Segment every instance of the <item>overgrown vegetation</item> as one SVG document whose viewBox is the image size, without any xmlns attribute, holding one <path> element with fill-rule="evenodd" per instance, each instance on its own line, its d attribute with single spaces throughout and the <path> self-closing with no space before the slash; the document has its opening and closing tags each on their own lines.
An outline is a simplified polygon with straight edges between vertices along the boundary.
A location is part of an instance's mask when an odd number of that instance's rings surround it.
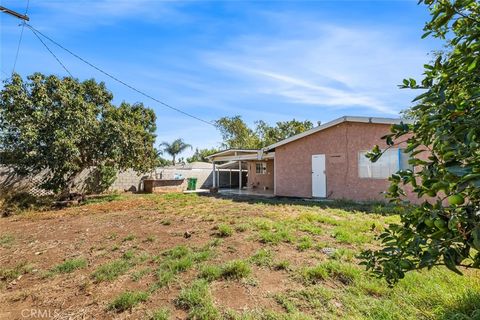
<svg viewBox="0 0 480 320">
<path fill-rule="evenodd" d="M 400 221 L 398 216 L 387 213 L 391 206 L 376 209 L 378 204 L 355 204 L 348 202 L 315 203 L 298 201 L 240 201 L 186 194 L 163 195 L 127 195 L 107 203 L 74 207 L 54 212 L 31 214 L 13 219 L 1 219 L 0 224 L 13 227 L 3 239 L 6 245 L 0 247 L 9 256 L 18 257 L 19 252 L 33 257 L 32 261 L 19 264 L 12 262 L 0 266 L 0 286 L 6 296 L 7 307 L 21 305 L 33 286 L 44 285 L 53 290 L 44 292 L 38 301 L 47 307 L 54 299 L 70 297 L 71 310 L 102 318 L 126 316 L 137 319 L 165 319 L 181 314 L 192 319 L 246 319 L 251 320 L 302 319 L 405 319 L 409 320 L 474 319 L 480 311 L 476 292 L 480 292 L 479 271 L 465 270 L 463 277 L 435 267 L 429 272 L 413 272 L 408 274 L 392 289 L 381 279 L 372 278 L 359 264 L 358 253 L 367 248 L 374 248 L 378 243 L 375 239 L 386 225 Z M 80 221 L 72 230 L 83 230 L 85 223 L 96 225 L 87 238 L 74 238 L 79 257 L 88 257 L 88 264 L 67 260 L 59 264 L 60 257 L 49 265 L 51 255 L 30 246 L 43 246 L 54 238 L 46 234 L 37 243 L 34 236 L 46 226 L 63 230 Z M 273 235 L 287 229 L 292 241 L 264 242 L 259 236 L 263 231 Z M 242 224 L 244 232 L 235 231 L 228 237 L 220 238 L 212 230 L 224 223 L 234 230 Z M 36 219 L 29 235 L 18 232 L 18 224 Z M 61 241 L 54 250 L 70 252 L 71 248 Z M 183 230 L 192 230 L 192 224 L 196 230 L 189 239 L 183 236 Z M 59 288 L 62 278 L 67 278 L 70 285 Z M 85 303 L 92 303 L 89 310 L 82 309 Z M 50 218 L 61 216 L 62 222 Z M 51 272 L 51 277 L 42 277 L 47 272 Z M 166 220 L 171 221 L 167 226 L 161 223 Z M 60 276 L 60 270 L 70 273 Z M 155 242 L 145 240 L 154 236 Z M 396 211 L 406 210 L 399 206 Z"/>
<path fill-rule="evenodd" d="M 414 210 L 401 215 L 401 224 L 390 225 L 380 237 L 383 247 L 379 250 L 366 250 L 363 255 L 365 265 L 378 276 L 384 277 L 391 285 L 404 278 L 406 272 L 425 268 L 430 269 L 440 264 L 461 275 L 459 267 L 480 268 L 480 174 L 480 125 L 479 91 L 480 83 L 480 3 L 475 0 L 444 1 L 440 0 L 421 0 L 429 9 L 432 18 L 424 27 L 424 37 L 432 36 L 445 42 L 444 50 L 436 53 L 434 61 L 424 65 L 424 78 L 420 81 L 405 79 L 402 88 L 421 89 L 422 93 L 412 101 L 416 104 L 405 113 L 414 123 L 394 125 L 391 133 L 383 137 L 389 147 L 395 147 L 399 142 L 406 141 L 406 151 L 412 158 L 409 162 L 415 169 L 403 170 L 392 176 L 388 196 L 394 201 L 400 201 L 408 188 L 419 197 L 424 197 L 424 202 Z M 384 152 L 377 145 L 369 156 L 375 162 Z"/>
<path fill-rule="evenodd" d="M 0 216 L 4 216 L 3 217 L 12 215 L 27 211 L 40 211 L 50 209 L 53 203 L 53 198 L 49 196 L 37 197 L 27 192 L 19 191 L 21 192 L 15 192 L 11 191 L 4 194 L 0 194 Z"/>
</svg>

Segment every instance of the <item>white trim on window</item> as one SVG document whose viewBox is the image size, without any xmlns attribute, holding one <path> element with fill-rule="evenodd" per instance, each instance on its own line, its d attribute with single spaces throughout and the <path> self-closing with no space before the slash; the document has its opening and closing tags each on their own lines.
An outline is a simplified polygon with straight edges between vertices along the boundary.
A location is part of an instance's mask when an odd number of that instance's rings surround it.
<svg viewBox="0 0 480 320">
<path fill-rule="evenodd" d="M 267 172 L 267 163 L 265 162 L 256 162 L 255 164 L 255 168 L 256 174 L 266 174 Z"/>
<path fill-rule="evenodd" d="M 361 178 L 386 179 L 392 175 L 400 170 L 401 160 L 401 150 L 397 148 L 392 148 L 385 151 L 383 155 L 375 162 L 371 162 L 365 155 L 370 151 L 360 151 L 358 154 L 358 171 L 360 179 Z"/>
</svg>

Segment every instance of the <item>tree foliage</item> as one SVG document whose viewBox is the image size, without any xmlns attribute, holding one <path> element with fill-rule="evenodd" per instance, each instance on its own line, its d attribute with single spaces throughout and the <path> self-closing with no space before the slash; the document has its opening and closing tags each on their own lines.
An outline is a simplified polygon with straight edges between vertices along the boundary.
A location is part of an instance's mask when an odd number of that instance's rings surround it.
<svg viewBox="0 0 480 320">
<path fill-rule="evenodd" d="M 162 142 L 160 146 L 163 146 L 163 152 L 165 152 L 171 156 L 172 156 L 172 164 L 175 165 L 176 161 L 176 156 L 184 151 L 189 148 L 191 149 L 192 147 L 191 145 L 184 142 L 183 139 L 180 138 L 175 140 L 171 143 L 166 142 Z"/>
<path fill-rule="evenodd" d="M 260 148 L 261 144 L 260 138 L 256 135 L 255 131 L 249 128 L 245 122 L 240 118 L 242 117 L 238 115 L 233 117 L 223 117 L 215 121 L 216 126 L 221 133 L 223 138 L 222 147 L 227 148 L 254 149 Z"/>
<path fill-rule="evenodd" d="M 163 151 L 161 151 L 157 150 L 157 153 L 155 167 L 162 167 L 172 165 L 172 161 L 164 158 L 163 155 Z"/>
<path fill-rule="evenodd" d="M 13 168 L 18 175 L 46 173 L 46 177 L 42 187 L 57 192 L 68 192 L 73 186 L 76 177 L 87 168 L 98 167 L 110 177 L 113 170 L 123 170 L 129 168 L 145 173 L 154 165 L 155 157 L 154 143 L 156 126 L 154 112 L 140 104 L 133 105 L 123 102 L 118 108 L 112 104 L 113 97 L 103 83 L 97 83 L 94 79 L 81 82 L 71 77 L 59 78 L 53 75 L 47 76 L 36 72 L 24 81 L 17 73 L 4 83 L 0 99 L 0 164 Z"/>
<path fill-rule="evenodd" d="M 404 277 L 405 272 L 416 269 L 431 268 L 436 265 L 444 265 L 456 273 L 461 273 L 462 267 L 480 268 L 480 77 L 480 11 L 478 2 L 470 0 L 445 1 L 423 0 L 431 12 L 431 21 L 426 24 L 424 37 L 431 36 L 446 40 L 445 52 L 438 53 L 435 61 L 424 66 L 424 79 L 418 83 L 413 79 L 404 80 L 402 88 L 421 89 L 425 91 L 414 99 L 415 104 L 406 114 L 413 120 L 413 124 L 393 125 L 391 134 L 384 137 L 389 146 L 403 139 L 407 141 L 406 151 L 412 154 L 411 163 L 415 169 L 398 172 L 390 178 L 391 184 L 388 195 L 394 201 L 399 201 L 408 187 L 424 201 L 420 206 L 401 215 L 401 225 L 390 225 L 380 237 L 384 249 L 363 252 L 364 264 L 378 275 L 385 277 L 391 285 Z M 370 155 L 372 160 L 378 159 L 383 152 L 377 146 Z"/>
<path fill-rule="evenodd" d="M 232 117 L 224 117 L 216 121 L 216 125 L 223 137 L 223 147 L 228 148 L 256 149 L 261 148 L 313 128 L 313 123 L 309 121 L 298 121 L 294 119 L 290 121 L 277 122 L 275 126 L 271 126 L 262 120 L 255 122 L 255 128 L 249 128 L 239 115 Z"/>
<path fill-rule="evenodd" d="M 207 149 L 200 149 L 196 148 L 195 152 L 192 156 L 192 157 L 187 158 L 187 162 L 191 163 L 192 162 L 208 162 L 208 161 L 207 157 L 218 152 L 219 152 L 219 150 L 215 148 Z"/>
<path fill-rule="evenodd" d="M 299 121 L 294 119 L 289 121 L 283 121 L 277 122 L 275 126 L 271 126 L 261 120 L 256 122 L 256 132 L 262 142 L 262 147 L 270 145 L 285 139 L 313 128 L 313 123 L 307 120 L 305 121 Z M 319 121 L 317 125 L 320 125 Z"/>
</svg>

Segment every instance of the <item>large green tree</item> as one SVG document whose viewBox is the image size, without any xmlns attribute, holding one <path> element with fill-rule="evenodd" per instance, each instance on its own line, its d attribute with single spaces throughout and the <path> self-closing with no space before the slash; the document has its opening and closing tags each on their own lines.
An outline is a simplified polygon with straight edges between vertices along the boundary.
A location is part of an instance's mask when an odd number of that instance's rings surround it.
<svg viewBox="0 0 480 320">
<path fill-rule="evenodd" d="M 191 148 L 193 147 L 182 140 L 184 139 L 179 138 L 170 143 L 166 142 L 162 142 L 160 146 L 163 147 L 163 152 L 167 153 L 168 154 L 172 157 L 172 164 L 175 165 L 176 163 L 176 159 L 177 155 L 178 155 L 187 149 Z"/>
<path fill-rule="evenodd" d="M 262 142 L 262 146 L 267 146 L 313 128 L 313 123 L 307 120 L 305 121 L 299 121 L 295 119 L 288 121 L 282 121 L 276 122 L 275 126 L 270 126 L 265 122 L 261 120 L 255 123 L 256 127 L 256 132 Z M 320 122 L 317 123 L 320 125 Z"/>
<path fill-rule="evenodd" d="M 4 83 L 0 99 L 0 164 L 11 168 L 18 174 L 23 175 L 45 173 L 45 180 L 42 187 L 55 192 L 68 193 L 73 186 L 75 179 L 86 169 L 96 167 L 101 169 L 97 172 L 112 172 L 104 168 L 119 170 L 131 168 L 146 173 L 154 165 L 155 153 L 153 146 L 155 139 L 155 113 L 141 104 L 130 105 L 124 102 L 118 108 L 112 104 L 113 95 L 107 89 L 103 83 L 98 83 L 94 80 L 79 81 L 71 77 L 59 78 L 53 75 L 47 76 L 36 72 L 25 80 L 16 73 Z"/>
<path fill-rule="evenodd" d="M 254 130 L 250 129 L 246 123 L 242 120 L 241 116 L 238 115 L 233 117 L 223 117 L 215 121 L 217 129 L 221 132 L 223 140 L 222 147 L 227 148 L 256 149 L 260 147 L 261 143 L 260 138 L 256 134 Z"/>
<path fill-rule="evenodd" d="M 248 126 L 239 115 L 232 117 L 224 117 L 216 121 L 216 125 L 222 134 L 223 140 L 222 146 L 226 148 L 232 148 L 255 149 L 261 148 L 313 128 L 313 123 L 309 121 L 298 121 L 294 119 L 289 121 L 277 122 L 274 127 L 261 120 L 255 122 L 255 126 L 253 129 L 248 127 Z"/>
<path fill-rule="evenodd" d="M 384 137 L 390 146 L 403 140 L 407 142 L 406 152 L 411 153 L 414 170 L 401 171 L 392 176 L 388 196 L 394 201 L 399 201 L 408 187 L 424 201 L 420 206 L 401 214 L 401 224 L 390 225 L 380 237 L 384 248 L 377 251 L 367 251 L 363 253 L 364 263 L 379 276 L 384 276 L 391 285 L 403 277 L 406 271 L 443 265 L 459 274 L 463 268 L 480 268 L 480 35 L 480 11 L 478 2 L 471 0 L 448 1 L 444 0 L 422 0 L 430 11 L 432 18 L 424 27 L 424 37 L 433 36 L 446 42 L 445 50 L 437 54 L 435 61 L 424 66 L 424 79 L 418 82 L 413 79 L 404 80 L 403 88 L 422 89 L 424 91 L 414 99 L 415 104 L 407 113 L 414 123 L 392 126 L 392 133 Z M 382 152 L 377 146 L 370 155 L 374 161 L 381 156 Z"/>
<path fill-rule="evenodd" d="M 219 152 L 219 150 L 215 148 L 207 149 L 200 149 L 196 148 L 195 152 L 191 157 L 187 158 L 187 162 L 191 163 L 192 162 L 206 162 L 208 161 L 207 157 L 218 152 Z"/>
</svg>

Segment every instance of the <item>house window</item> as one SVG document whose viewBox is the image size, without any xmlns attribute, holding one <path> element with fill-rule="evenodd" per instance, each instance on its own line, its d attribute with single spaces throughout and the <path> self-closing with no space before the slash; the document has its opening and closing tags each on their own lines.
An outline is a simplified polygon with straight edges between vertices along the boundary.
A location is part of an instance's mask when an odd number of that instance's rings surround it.
<svg viewBox="0 0 480 320">
<path fill-rule="evenodd" d="M 385 151 L 383 155 L 375 162 L 371 162 L 366 156 L 368 151 L 363 151 L 359 152 L 358 164 L 359 168 L 359 178 L 370 178 L 385 179 L 389 177 L 400 170 L 411 168 L 408 164 L 408 155 L 404 153 L 402 149 L 392 148 Z"/>
<path fill-rule="evenodd" d="M 266 174 L 267 172 L 267 167 L 266 163 L 262 162 L 257 162 L 256 165 L 256 173 L 259 174 Z"/>
</svg>

